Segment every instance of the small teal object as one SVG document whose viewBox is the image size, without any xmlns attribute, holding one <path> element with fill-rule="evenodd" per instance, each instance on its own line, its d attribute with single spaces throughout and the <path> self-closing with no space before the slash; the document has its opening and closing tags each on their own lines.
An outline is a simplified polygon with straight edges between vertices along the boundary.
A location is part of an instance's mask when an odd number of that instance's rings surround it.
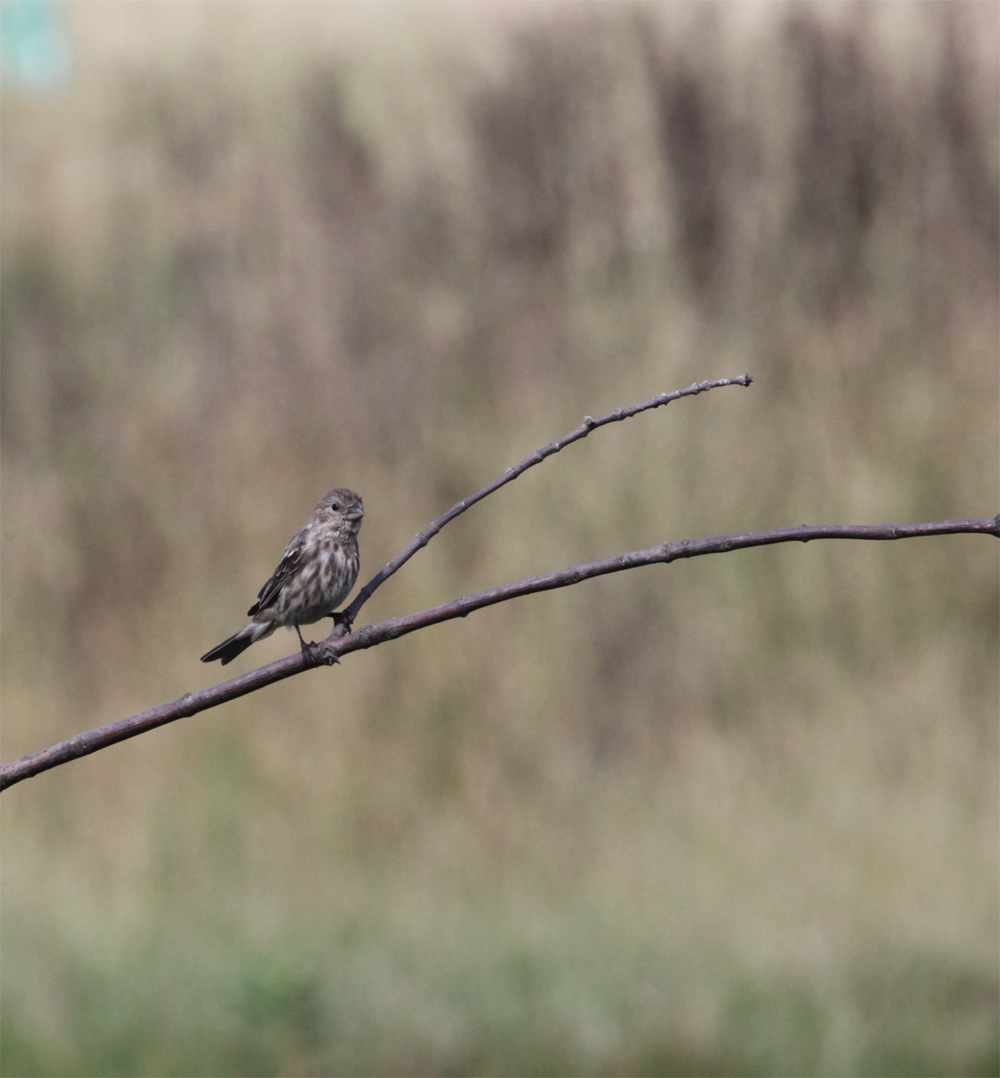
<svg viewBox="0 0 1000 1078">
<path fill-rule="evenodd" d="M 26 87 L 41 89 L 55 88 L 68 83 L 72 68 L 72 52 L 63 6 L 58 0 L 0 0 L 0 57 L 4 81 Z"/>
</svg>

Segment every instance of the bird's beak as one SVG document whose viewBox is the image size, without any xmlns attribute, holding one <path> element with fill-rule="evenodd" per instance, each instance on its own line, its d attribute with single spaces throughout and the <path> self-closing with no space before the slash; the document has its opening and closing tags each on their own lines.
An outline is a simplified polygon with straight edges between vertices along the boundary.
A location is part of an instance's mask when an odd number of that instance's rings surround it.
<svg viewBox="0 0 1000 1078">
<path fill-rule="evenodd" d="M 364 511 L 362 507 L 355 505 L 343 513 L 343 516 L 348 520 L 352 522 L 358 521 L 362 519 L 364 515 Z"/>
</svg>

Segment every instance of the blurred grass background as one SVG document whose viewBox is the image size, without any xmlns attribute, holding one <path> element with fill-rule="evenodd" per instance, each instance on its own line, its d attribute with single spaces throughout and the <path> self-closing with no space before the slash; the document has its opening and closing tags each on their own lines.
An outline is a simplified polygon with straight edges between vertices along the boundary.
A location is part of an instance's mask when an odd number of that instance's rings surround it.
<svg viewBox="0 0 1000 1078">
<path fill-rule="evenodd" d="M 753 388 L 721 390 L 594 434 L 463 516 L 373 597 L 363 621 L 401 614 L 515 578 L 664 541 L 801 523 L 874 523 L 994 515 L 998 488 L 998 8 L 996 4 L 350 5 L 90 2 L 63 8 L 73 50 L 72 78 L 50 90 L 6 84 L 2 100 L 2 411 L 4 760 L 217 681 L 197 656 L 234 630 L 289 537 L 331 485 L 362 491 L 364 580 L 449 504 L 591 415 L 705 378 L 752 373 Z M 632 1074 L 998 1074 L 998 570 L 991 539 L 962 536 L 892 544 L 826 543 L 751 551 L 633 572 L 505 605 L 374 650 L 37 777 L 4 798 L 2 1069 L 5 1075 Z M 296 650 L 285 632 L 248 652 L 234 673 Z"/>
</svg>

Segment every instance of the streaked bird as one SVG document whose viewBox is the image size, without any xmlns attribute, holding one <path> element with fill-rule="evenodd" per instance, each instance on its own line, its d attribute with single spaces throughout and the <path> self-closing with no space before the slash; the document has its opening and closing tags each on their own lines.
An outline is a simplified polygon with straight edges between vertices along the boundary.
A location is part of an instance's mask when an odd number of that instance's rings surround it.
<svg viewBox="0 0 1000 1078">
<path fill-rule="evenodd" d="M 245 627 L 201 657 L 202 663 L 220 659 L 224 666 L 254 643 L 270 635 L 279 627 L 295 628 L 304 653 L 309 649 L 299 628 L 332 615 L 354 586 L 359 570 L 358 534 L 364 513 L 361 496 L 348 488 L 337 488 L 325 495 L 317 505 L 310 520 L 290 541 L 274 573 L 261 589 L 256 602 L 248 611 L 251 620 Z"/>
</svg>

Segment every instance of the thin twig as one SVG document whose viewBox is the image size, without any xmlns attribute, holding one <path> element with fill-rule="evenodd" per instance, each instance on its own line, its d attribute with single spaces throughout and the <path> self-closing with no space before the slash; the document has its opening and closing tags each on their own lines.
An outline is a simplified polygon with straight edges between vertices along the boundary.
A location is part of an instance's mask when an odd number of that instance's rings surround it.
<svg viewBox="0 0 1000 1078">
<path fill-rule="evenodd" d="M 196 694 L 187 694 L 175 701 L 95 731 L 79 735 L 48 750 L 0 768 L 0 791 L 16 781 L 155 727 L 217 705 L 317 664 L 300 655 L 302 662 L 286 667 L 286 659 Z M 576 430 L 540 449 L 471 496 L 455 504 L 415 538 L 402 554 L 382 568 L 365 586 L 335 623 L 325 645 L 345 638 L 360 609 L 377 588 L 403 565 L 451 520 L 531 467 L 597 428 L 667 404 L 673 400 L 729 385 L 749 386 L 753 379 L 747 374 L 736 378 L 695 383 L 686 389 L 664 394 L 628 408 L 620 408 L 596 420 L 588 416 Z M 325 662 L 336 662 L 336 654 L 327 650 Z M 30 769 L 23 767 L 27 760 L 40 765 Z M 264 678 L 258 677 L 263 671 L 269 672 Z"/>
<path fill-rule="evenodd" d="M 486 497 L 530 468 L 569 445 L 584 438 L 593 430 L 608 424 L 621 421 L 645 411 L 665 406 L 674 400 L 695 395 L 717 388 L 734 385 L 747 387 L 753 382 L 749 373 L 739 377 L 696 383 L 685 389 L 662 394 L 647 401 L 627 408 L 620 408 L 597 419 L 586 416 L 580 426 L 573 431 L 541 448 L 472 495 L 459 501 L 418 534 L 404 551 L 395 559 L 387 564 L 364 586 L 344 613 L 348 625 L 355 620 L 360 610 L 378 587 L 430 541 L 446 524 Z M 333 637 L 345 635 L 347 630 L 346 625 L 335 627 Z"/>
<path fill-rule="evenodd" d="M 552 573 L 511 583 L 405 617 L 389 619 L 339 638 L 332 634 L 314 649 L 320 663 L 332 663 L 350 652 L 369 648 L 428 626 L 467 615 L 476 610 L 517 597 L 576 584 L 585 579 L 658 563 L 784 542 L 806 542 L 817 539 L 890 540 L 960 533 L 990 534 L 1000 538 L 1000 515 L 991 519 L 955 520 L 905 525 L 849 526 L 807 526 L 670 543 L 641 551 L 574 566 Z M 0 790 L 49 769 L 170 722 L 187 717 L 311 668 L 315 664 L 298 653 L 214 687 L 187 695 L 171 702 L 75 737 L 0 768 Z"/>
</svg>

